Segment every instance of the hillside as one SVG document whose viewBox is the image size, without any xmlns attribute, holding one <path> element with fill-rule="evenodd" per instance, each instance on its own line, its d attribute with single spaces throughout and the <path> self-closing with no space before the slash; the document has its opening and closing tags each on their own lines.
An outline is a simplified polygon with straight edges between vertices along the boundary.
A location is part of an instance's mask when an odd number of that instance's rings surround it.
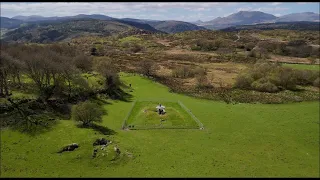
<svg viewBox="0 0 320 180">
<path fill-rule="evenodd" d="M 249 24 L 260 23 L 268 21 L 275 20 L 277 17 L 273 15 L 265 13 L 258 11 L 240 11 L 240 12 L 232 14 L 226 17 L 219 17 L 213 20 L 209 21 L 203 23 L 204 27 L 206 27 L 210 29 L 221 29 L 232 26 L 239 25 Z"/>
<path fill-rule="evenodd" d="M 306 12 L 304 13 L 294 13 L 282 16 L 281 16 L 275 20 L 277 21 L 275 22 L 287 22 L 304 21 L 318 21 L 319 23 L 320 18 L 320 14 L 315 13 L 311 12 Z"/>
<path fill-rule="evenodd" d="M 15 19 L 5 17 L 1 17 L 0 22 L 1 20 L 1 25 L 0 27 L 3 28 L 9 29 L 21 27 L 19 26 L 24 23 L 23 21 Z"/>
<path fill-rule="evenodd" d="M 206 28 L 189 23 L 180 21 L 160 21 L 156 22 L 148 22 L 148 24 L 149 24 L 155 28 L 155 29 L 169 33 L 175 33 L 187 31 L 201 30 L 205 30 Z"/>
<path fill-rule="evenodd" d="M 230 31 L 249 30 L 255 29 L 266 30 L 282 29 L 293 30 L 298 30 L 303 31 L 307 30 L 314 31 L 318 31 L 320 30 L 319 27 L 320 23 L 318 22 L 307 22 L 301 21 L 299 22 L 281 22 L 271 23 L 267 23 L 252 25 L 242 25 L 230 27 L 222 29 L 222 31 Z"/>
<path fill-rule="evenodd" d="M 79 15 L 71 16 L 64 16 L 60 17 L 56 16 L 52 17 L 46 17 L 34 15 L 30 16 L 15 16 L 11 18 L 14 19 L 20 20 L 26 22 L 30 22 L 47 21 L 63 20 L 72 19 L 82 19 L 86 18 L 102 20 L 112 20 L 116 19 L 108 16 L 97 14 L 88 15 L 84 14 L 77 14 Z"/>
<path fill-rule="evenodd" d="M 126 24 L 114 21 L 107 21 L 88 19 L 84 19 L 80 20 L 71 20 L 60 22 L 56 22 L 32 24 L 17 29 L 13 31 L 6 33 L 4 39 L 6 41 L 13 41 L 30 42 L 45 43 L 62 40 L 86 34 L 97 35 L 102 35 L 106 36 L 125 32 L 133 29 L 137 29 L 136 27 Z"/>
</svg>

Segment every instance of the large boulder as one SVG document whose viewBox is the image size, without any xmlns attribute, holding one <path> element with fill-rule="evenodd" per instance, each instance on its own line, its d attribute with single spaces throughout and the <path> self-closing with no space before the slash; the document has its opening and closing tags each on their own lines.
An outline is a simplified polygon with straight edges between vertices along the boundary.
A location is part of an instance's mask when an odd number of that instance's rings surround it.
<svg viewBox="0 0 320 180">
<path fill-rule="evenodd" d="M 65 151 L 72 151 L 79 147 L 80 146 L 76 143 L 73 143 L 64 147 L 59 151 L 57 152 L 60 153 L 61 153 Z"/>
<path fill-rule="evenodd" d="M 106 145 L 110 142 L 108 140 L 104 138 L 99 138 L 101 139 L 96 139 L 94 143 L 93 142 L 93 146 L 102 145 Z"/>
</svg>

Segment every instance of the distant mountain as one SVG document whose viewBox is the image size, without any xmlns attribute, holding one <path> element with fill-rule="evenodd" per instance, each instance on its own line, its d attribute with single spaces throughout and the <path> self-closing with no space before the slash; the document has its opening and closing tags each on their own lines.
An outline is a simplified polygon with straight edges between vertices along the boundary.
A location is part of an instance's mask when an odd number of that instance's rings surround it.
<svg viewBox="0 0 320 180">
<path fill-rule="evenodd" d="M 303 21 L 300 21 L 296 22 L 285 22 L 267 23 L 251 25 L 241 25 L 230 27 L 223 29 L 220 30 L 222 31 L 231 32 L 235 31 L 246 30 L 258 29 L 263 30 L 285 29 L 290 30 L 296 30 L 307 31 L 305 30 L 314 31 L 320 31 L 320 22 L 311 22 Z"/>
<path fill-rule="evenodd" d="M 134 21 L 126 19 L 115 19 L 112 21 L 116 21 L 122 23 L 127 24 L 131 26 L 133 26 L 137 28 L 149 31 L 155 32 L 159 32 L 160 33 L 164 31 L 161 31 L 155 28 L 141 20 L 142 21 Z"/>
<path fill-rule="evenodd" d="M 21 27 L 19 26 L 24 23 L 23 21 L 15 19 L 8 18 L 6 17 L 1 17 L 0 22 L 1 20 L 1 25 L 0 27 L 3 28 L 9 29 Z"/>
<path fill-rule="evenodd" d="M 36 15 L 26 16 L 22 16 L 18 15 L 20 16 L 15 16 L 10 19 L 15 19 L 27 22 L 37 21 L 50 19 L 51 18 L 55 18 L 53 17 L 45 17 Z"/>
<path fill-rule="evenodd" d="M 282 16 L 281 16 L 275 20 L 277 21 L 275 22 L 288 22 L 305 21 L 314 21 L 319 22 L 320 20 L 320 14 L 315 13 L 311 12 L 305 12 L 303 13 L 295 13 Z"/>
<path fill-rule="evenodd" d="M 16 16 L 11 19 L 17 19 L 25 22 L 29 22 L 46 21 L 54 21 L 59 20 L 76 19 L 82 19 L 86 18 L 102 20 L 112 20 L 117 19 L 108 16 L 97 14 L 88 15 L 84 14 L 79 14 L 74 16 L 70 16 L 56 17 L 58 16 L 50 17 L 46 17 L 34 15 L 30 16 Z"/>
<path fill-rule="evenodd" d="M 149 22 L 147 23 L 156 29 L 164 32 L 171 33 L 175 33 L 187 31 L 200 30 L 205 30 L 206 28 L 198 26 L 194 24 L 189 23 L 180 21 L 159 21 L 155 22 Z"/>
<path fill-rule="evenodd" d="M 6 33 L 3 38 L 4 41 L 28 42 L 45 43 L 64 40 L 72 38 L 77 36 L 84 35 L 101 35 L 106 36 L 116 34 L 120 34 L 128 32 L 132 33 L 134 31 L 138 32 L 145 31 L 150 32 L 152 31 L 143 30 L 134 26 L 127 24 L 115 21 L 104 20 L 88 19 L 74 19 L 72 20 L 68 20 L 51 22 L 35 23 L 28 25 Z"/>
<path fill-rule="evenodd" d="M 98 14 L 87 15 L 83 14 L 80 14 L 75 16 L 55 17 L 32 16 L 17 16 L 13 17 L 13 19 L 17 19 L 28 23 L 43 22 L 47 22 L 60 21 L 72 19 L 90 19 L 107 20 L 111 20 L 116 21 L 134 26 L 142 29 L 154 31 L 156 29 L 159 31 L 170 33 L 180 32 L 194 30 L 198 30 L 205 29 L 194 24 L 180 21 L 164 21 L 152 20 L 144 19 L 124 18 L 120 19 Z"/>
<path fill-rule="evenodd" d="M 158 22 L 160 21 L 158 20 L 153 20 L 145 19 L 141 19 L 127 18 L 122 18 L 121 20 L 129 21 L 143 23 Z"/>
<path fill-rule="evenodd" d="M 196 25 L 200 25 L 204 23 L 203 21 L 199 20 L 198 20 L 194 22 L 189 22 Z"/>
<path fill-rule="evenodd" d="M 236 13 L 230 15 L 226 17 L 219 17 L 213 20 L 202 23 L 203 26 L 208 28 L 211 29 L 221 29 L 232 26 L 249 24 L 260 23 L 275 20 L 277 17 L 271 14 L 264 13 L 259 11 L 238 11 L 240 12 Z"/>
</svg>

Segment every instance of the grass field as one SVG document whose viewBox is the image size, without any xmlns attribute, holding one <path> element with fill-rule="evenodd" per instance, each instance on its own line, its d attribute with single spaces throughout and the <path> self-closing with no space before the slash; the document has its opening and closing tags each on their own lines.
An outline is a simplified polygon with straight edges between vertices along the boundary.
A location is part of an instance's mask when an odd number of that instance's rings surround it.
<svg viewBox="0 0 320 180">
<path fill-rule="evenodd" d="M 192 118 L 177 102 L 169 102 L 141 101 L 137 101 L 134 106 L 127 121 L 127 126 L 131 129 L 143 129 L 166 128 L 191 128 L 189 129 L 199 128 L 198 124 Z M 166 112 L 163 116 L 158 114 L 155 107 L 159 104 L 159 103 L 166 107 Z"/>
<path fill-rule="evenodd" d="M 320 69 L 320 65 L 316 65 L 300 64 L 288 64 L 284 63 L 283 66 L 289 67 L 297 69 L 308 70 L 314 70 L 319 71 Z"/>
<path fill-rule="evenodd" d="M 137 76 L 121 75 L 124 82 L 132 84 L 133 89 L 131 102 L 117 101 L 110 101 L 104 107 L 109 113 L 103 117 L 101 125 L 116 131 L 113 135 L 103 135 L 92 129 L 78 128 L 72 120 L 60 120 L 51 130 L 33 137 L 10 129 L 1 130 L 1 177 L 319 177 L 319 102 L 308 102 L 288 104 L 228 104 L 221 102 L 197 99 L 169 92 L 168 88 L 158 83 Z M 132 100 L 154 98 L 155 94 L 160 98 L 183 102 L 205 126 L 205 130 L 193 129 L 128 130 L 130 131 L 120 130 L 123 120 L 132 106 Z M 113 140 L 109 152 L 113 145 L 118 145 L 122 153 L 119 159 L 111 161 L 115 156 L 110 153 L 104 157 L 99 149 L 98 158 L 91 158 L 93 148 L 92 144 L 95 139 L 102 137 Z M 81 146 L 74 151 L 60 154 L 55 153 L 63 146 L 75 142 Z M 132 156 L 126 155 L 126 151 L 133 154 Z"/>
</svg>

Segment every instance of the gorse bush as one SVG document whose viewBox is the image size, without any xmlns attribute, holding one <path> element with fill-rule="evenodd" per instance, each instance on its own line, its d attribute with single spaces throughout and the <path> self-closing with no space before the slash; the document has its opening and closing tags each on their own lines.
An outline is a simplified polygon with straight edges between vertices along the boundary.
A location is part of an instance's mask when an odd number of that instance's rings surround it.
<svg viewBox="0 0 320 180">
<path fill-rule="evenodd" d="M 294 73 L 295 78 L 296 76 L 297 84 L 300 85 L 313 85 L 314 81 L 319 77 L 319 73 L 318 71 L 306 70 L 295 70 Z"/>
<path fill-rule="evenodd" d="M 190 68 L 192 67 L 186 66 L 179 66 L 181 67 L 177 67 L 172 70 L 172 76 L 178 78 L 191 78 L 196 76 L 197 75 L 205 76 L 207 74 L 206 69 L 201 67 L 197 67 L 194 69 Z"/>
<path fill-rule="evenodd" d="M 172 76 L 178 78 L 185 78 L 194 77 L 195 74 L 194 73 L 190 67 L 186 66 L 180 66 L 182 67 L 177 67 L 172 70 Z"/>
<path fill-rule="evenodd" d="M 234 85 L 236 87 L 240 89 L 251 89 L 251 85 L 254 81 L 254 80 L 251 76 L 250 74 L 239 74 L 241 75 L 237 76 L 236 81 Z"/>
<path fill-rule="evenodd" d="M 258 80 L 253 82 L 251 85 L 253 89 L 258 91 L 265 92 L 273 93 L 274 92 L 278 92 L 279 90 L 277 86 L 272 83 L 266 78 L 261 78 Z"/>
<path fill-rule="evenodd" d="M 204 74 L 197 74 L 196 77 L 196 88 L 201 89 L 203 89 L 208 88 L 208 89 L 212 88 L 212 86 L 209 81 L 206 75 Z"/>
<path fill-rule="evenodd" d="M 282 67 L 282 66 L 276 63 L 267 62 L 260 60 L 250 69 L 245 73 L 241 74 L 237 77 L 235 82 L 234 87 L 241 89 L 245 89 L 250 90 L 248 89 L 264 92 L 271 92 L 269 93 L 277 92 L 281 90 L 291 90 L 293 91 L 297 89 L 297 85 L 311 85 L 318 86 L 317 78 L 319 78 L 318 72 L 309 70 L 298 70 L 286 67 Z"/>
<path fill-rule="evenodd" d="M 320 78 L 319 77 L 313 82 L 313 86 L 318 87 L 320 88 Z"/>
</svg>

